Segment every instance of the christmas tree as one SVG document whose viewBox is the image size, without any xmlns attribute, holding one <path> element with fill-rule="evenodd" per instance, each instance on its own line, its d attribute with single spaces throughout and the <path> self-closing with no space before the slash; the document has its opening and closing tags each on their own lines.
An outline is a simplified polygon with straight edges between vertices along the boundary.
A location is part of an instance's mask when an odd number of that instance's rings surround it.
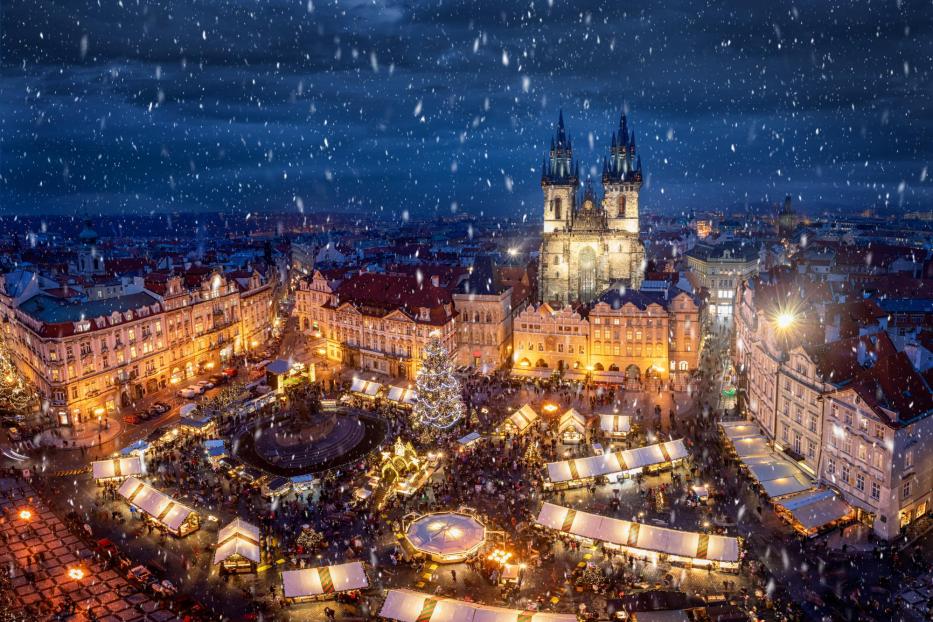
<svg viewBox="0 0 933 622">
<path fill-rule="evenodd" d="M 21 376 L 15 365 L 12 357 L 1 334 L 0 336 L 0 410 L 7 411 L 12 411 L 18 414 L 26 414 L 37 399 L 35 387 Z"/>
<path fill-rule="evenodd" d="M 435 331 L 425 348 L 423 362 L 416 381 L 417 397 L 413 407 L 413 415 L 415 423 L 422 428 L 422 433 L 429 434 L 434 430 L 451 428 L 463 416 L 464 410 L 459 382 L 454 375 L 448 352 L 441 342 L 439 334 Z"/>
</svg>

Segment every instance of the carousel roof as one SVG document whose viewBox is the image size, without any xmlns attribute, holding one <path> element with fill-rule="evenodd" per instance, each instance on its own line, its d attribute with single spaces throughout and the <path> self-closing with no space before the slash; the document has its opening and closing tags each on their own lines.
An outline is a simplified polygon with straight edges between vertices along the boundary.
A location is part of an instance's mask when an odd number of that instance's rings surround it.
<svg viewBox="0 0 933 622">
<path fill-rule="evenodd" d="M 429 514 L 421 517 L 411 523 L 406 532 L 406 536 L 414 548 L 426 553 L 436 555 L 454 555 L 472 552 L 481 546 L 485 540 L 485 526 L 470 515 L 456 512 L 444 513 Z"/>
</svg>

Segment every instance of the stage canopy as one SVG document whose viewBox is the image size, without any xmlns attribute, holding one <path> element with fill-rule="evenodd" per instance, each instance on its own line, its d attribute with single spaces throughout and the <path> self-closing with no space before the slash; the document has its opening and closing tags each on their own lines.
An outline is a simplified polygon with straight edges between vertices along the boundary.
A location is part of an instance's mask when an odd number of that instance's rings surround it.
<svg viewBox="0 0 933 622">
<path fill-rule="evenodd" d="M 485 526 L 470 515 L 457 512 L 427 514 L 413 521 L 406 531 L 406 537 L 411 545 L 417 550 L 433 557 L 445 560 L 464 559 L 478 550 L 485 541 Z"/>
</svg>

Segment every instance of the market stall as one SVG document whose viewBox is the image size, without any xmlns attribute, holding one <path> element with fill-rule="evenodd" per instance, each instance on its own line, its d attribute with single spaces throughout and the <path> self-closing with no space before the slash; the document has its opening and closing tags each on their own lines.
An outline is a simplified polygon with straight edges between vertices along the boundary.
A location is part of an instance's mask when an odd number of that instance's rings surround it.
<svg viewBox="0 0 933 622">
<path fill-rule="evenodd" d="M 550 488 L 555 486 L 568 487 L 587 485 L 593 478 L 603 476 L 632 475 L 645 471 L 655 471 L 674 466 L 688 456 L 683 439 L 678 439 L 644 447 L 582 458 L 548 463 L 546 467 L 545 488 Z"/>
<path fill-rule="evenodd" d="M 214 565 L 220 564 L 223 570 L 230 573 L 244 573 L 255 572 L 257 566 L 260 562 L 260 532 L 259 528 L 237 517 L 236 519 L 220 530 L 218 534 L 218 540 L 215 550 L 213 560 Z"/>
<path fill-rule="evenodd" d="M 144 440 L 138 440 L 123 448 L 120 452 L 121 456 L 132 456 L 136 455 L 141 456 L 150 449 L 150 444 Z"/>
<path fill-rule="evenodd" d="M 411 388 L 408 388 L 396 386 L 390 386 L 387 396 L 387 401 L 398 407 L 411 408 L 413 405 L 417 397 L 417 391 Z"/>
<path fill-rule="evenodd" d="M 518 434 L 522 434 L 528 430 L 531 426 L 539 417 L 532 407 L 528 404 L 525 404 L 509 416 L 502 424 L 503 431 Z"/>
<path fill-rule="evenodd" d="M 471 515 L 461 512 L 447 512 L 422 515 L 407 525 L 404 536 L 413 549 L 427 556 L 434 561 L 442 563 L 457 563 L 465 560 L 477 552 L 484 545 L 486 538 L 485 526 Z"/>
<path fill-rule="evenodd" d="M 352 381 L 350 392 L 365 399 L 374 400 L 377 396 L 382 388 L 383 385 L 374 381 L 369 381 L 355 376 Z"/>
<path fill-rule="evenodd" d="M 631 432 L 632 428 L 631 422 L 632 418 L 628 415 L 606 414 L 599 414 L 599 423 L 600 429 L 605 436 L 614 439 L 620 439 L 625 437 Z"/>
<path fill-rule="evenodd" d="M 699 567 L 711 566 L 723 569 L 737 570 L 740 558 L 738 538 L 670 529 L 582 512 L 545 502 L 536 520 L 538 525 L 583 539 L 602 542 L 607 546 L 616 547 L 634 556 L 654 561 L 662 556 L 669 561 Z"/>
<path fill-rule="evenodd" d="M 128 477 L 121 485 L 117 492 L 134 508 L 144 513 L 152 522 L 176 536 L 181 537 L 188 535 L 198 529 L 200 525 L 200 517 L 195 511 L 180 503 L 158 490 L 134 477 Z"/>
<path fill-rule="evenodd" d="M 405 589 L 391 589 L 379 612 L 379 617 L 398 622 L 577 622 L 576 614 L 548 613 L 488 606 L 476 603 L 449 599 Z"/>
<path fill-rule="evenodd" d="M 457 442 L 460 447 L 460 449 L 464 449 L 474 444 L 479 441 L 483 436 L 479 433 L 474 431 L 458 439 Z"/>
<path fill-rule="evenodd" d="M 91 463 L 93 478 L 99 483 L 106 481 L 111 481 L 133 476 L 145 474 L 145 465 L 140 455 L 125 457 L 99 461 L 95 461 Z"/>
<path fill-rule="evenodd" d="M 225 440 L 221 439 L 208 439 L 204 441 L 204 446 L 208 461 L 215 469 L 218 468 L 220 461 L 221 460 L 229 456 Z"/>
<path fill-rule="evenodd" d="M 333 598 L 337 594 L 349 591 L 366 589 L 369 585 L 364 566 L 361 562 L 352 562 L 342 564 L 281 572 L 282 576 L 284 597 L 294 602 L 313 600 L 325 600 Z"/>
<path fill-rule="evenodd" d="M 778 513 L 783 518 L 798 532 L 808 537 L 812 537 L 827 529 L 854 520 L 856 516 L 855 510 L 831 490 L 821 489 L 805 492 L 784 498 L 775 506 Z"/>
<path fill-rule="evenodd" d="M 558 429 L 558 433 L 561 437 L 562 442 L 566 444 L 578 444 L 585 438 L 586 420 L 576 409 L 571 408 L 564 413 L 559 420 Z"/>
</svg>

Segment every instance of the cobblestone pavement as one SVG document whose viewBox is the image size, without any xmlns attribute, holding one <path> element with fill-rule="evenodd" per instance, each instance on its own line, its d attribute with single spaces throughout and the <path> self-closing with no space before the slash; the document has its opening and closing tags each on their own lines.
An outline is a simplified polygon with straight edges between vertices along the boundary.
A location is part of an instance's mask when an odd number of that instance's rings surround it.
<svg viewBox="0 0 933 622">
<path fill-rule="evenodd" d="M 14 619 L 29 620 L 48 620 L 63 612 L 74 612 L 67 619 L 78 621 L 97 620 L 104 622 L 137 622 L 147 620 L 166 622 L 180 619 L 159 602 L 142 593 L 125 579 L 96 560 L 85 542 L 66 527 L 29 485 L 20 479 L 2 478 L 0 482 L 0 529 L 4 545 L 0 550 L 2 593 L 6 600 L 0 603 L 1 608 Z M 78 580 L 68 574 L 75 569 L 80 569 L 84 576 Z M 31 513 L 27 520 L 19 515 L 24 511 Z"/>
</svg>

